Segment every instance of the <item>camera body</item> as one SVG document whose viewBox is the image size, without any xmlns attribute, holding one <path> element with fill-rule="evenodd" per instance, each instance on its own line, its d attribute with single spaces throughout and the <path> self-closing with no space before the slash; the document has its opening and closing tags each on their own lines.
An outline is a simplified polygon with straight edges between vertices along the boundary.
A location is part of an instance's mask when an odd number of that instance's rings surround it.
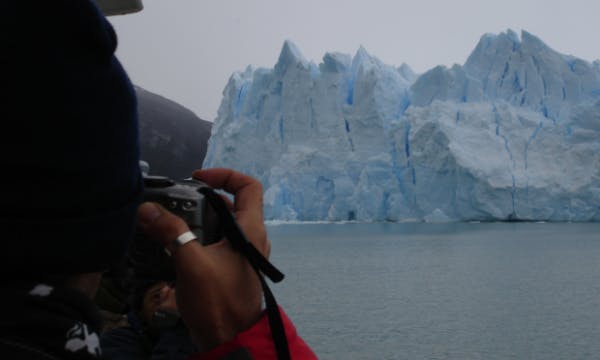
<svg viewBox="0 0 600 360">
<path fill-rule="evenodd" d="M 208 245 L 220 241 L 223 235 L 223 231 L 216 213 L 204 196 L 199 190 L 207 185 L 197 180 L 189 179 L 176 181 L 167 177 L 144 174 L 143 178 L 144 184 L 143 202 L 156 202 L 185 221 L 190 229 L 197 237 L 196 241 L 204 245 Z M 151 234 L 147 235 L 138 231 L 136 234 L 129 250 L 128 259 L 129 266 L 131 266 L 137 278 L 171 281 L 175 279 L 175 272 L 172 260 L 163 247 L 157 240 L 151 238 Z"/>
<path fill-rule="evenodd" d="M 182 218 L 188 225 L 191 231 L 197 236 L 200 241 L 203 241 L 204 237 L 203 231 L 207 209 L 206 199 L 198 190 L 203 187 L 208 186 L 200 181 L 192 180 L 175 181 L 169 178 L 161 176 L 152 176 L 146 175 L 144 178 L 144 191 L 143 202 L 149 201 L 158 203 L 174 214 Z"/>
</svg>

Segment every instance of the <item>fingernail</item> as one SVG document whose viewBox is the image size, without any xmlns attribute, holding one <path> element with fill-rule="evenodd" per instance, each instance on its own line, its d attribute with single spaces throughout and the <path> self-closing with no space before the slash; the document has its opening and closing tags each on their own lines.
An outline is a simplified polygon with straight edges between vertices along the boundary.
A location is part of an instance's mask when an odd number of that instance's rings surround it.
<svg viewBox="0 0 600 360">
<path fill-rule="evenodd" d="M 141 205 L 138 210 L 138 221 L 143 225 L 148 225 L 154 222 L 157 218 L 161 216 L 161 212 L 159 208 L 154 204 L 150 202 L 146 202 Z"/>
</svg>

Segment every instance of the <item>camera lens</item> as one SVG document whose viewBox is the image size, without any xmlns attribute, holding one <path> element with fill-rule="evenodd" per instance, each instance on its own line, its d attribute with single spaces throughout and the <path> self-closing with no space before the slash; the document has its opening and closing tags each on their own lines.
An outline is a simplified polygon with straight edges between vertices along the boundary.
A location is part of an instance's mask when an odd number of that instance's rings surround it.
<svg viewBox="0 0 600 360">
<path fill-rule="evenodd" d="M 171 200 L 170 202 L 169 200 L 168 207 L 171 209 L 176 209 L 178 204 L 177 201 L 173 200 Z"/>
</svg>

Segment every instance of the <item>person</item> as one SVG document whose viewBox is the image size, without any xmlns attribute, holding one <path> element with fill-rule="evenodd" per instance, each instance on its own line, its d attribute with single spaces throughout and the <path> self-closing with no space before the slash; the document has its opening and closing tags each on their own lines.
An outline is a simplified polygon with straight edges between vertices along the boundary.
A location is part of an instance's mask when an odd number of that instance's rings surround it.
<svg viewBox="0 0 600 360">
<path fill-rule="evenodd" d="M 91 0 L 24 1 L 7 0 L 0 3 L 0 35 L 3 45 L 0 60 L 2 74 L 0 116 L 6 126 L 0 134 L 0 164 L 4 175 L 0 177 L 2 248 L 0 252 L 0 272 L 2 279 L 0 330 L 0 356 L 12 359 L 85 359 L 103 357 L 98 334 L 102 325 L 93 299 L 105 271 L 122 260 L 135 231 L 142 231 L 170 250 L 177 271 L 176 292 L 177 308 L 198 350 L 193 359 L 268 359 L 277 357 L 268 320 L 262 308 L 262 294 L 259 278 L 244 257 L 232 248 L 226 239 L 206 247 L 193 240 L 181 246 L 174 246 L 174 240 L 190 231 L 185 222 L 153 202 L 141 204 L 143 186 L 139 165 L 139 145 L 135 94 L 127 75 L 115 56 L 116 33 Z M 233 195 L 230 208 L 251 243 L 267 257 L 270 250 L 262 216 L 262 187 L 255 179 L 229 169 L 207 169 L 194 172 L 193 177 Z M 287 343 L 294 359 L 315 359 L 315 354 L 297 334 L 291 322 L 281 310 Z"/>
<path fill-rule="evenodd" d="M 186 359 L 192 354 L 198 351 L 191 339 L 188 332 L 179 315 L 176 303 L 175 290 L 172 285 L 164 281 L 142 280 L 135 280 L 130 303 L 130 310 L 126 315 L 127 323 L 107 330 L 100 334 L 100 344 L 105 357 L 112 360 L 125 359 L 181 360 Z"/>
</svg>

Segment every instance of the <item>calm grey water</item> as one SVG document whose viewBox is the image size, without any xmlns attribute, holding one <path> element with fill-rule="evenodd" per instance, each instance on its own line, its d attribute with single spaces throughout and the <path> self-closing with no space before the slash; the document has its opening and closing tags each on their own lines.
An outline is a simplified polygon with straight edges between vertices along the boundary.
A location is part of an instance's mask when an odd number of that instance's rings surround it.
<svg viewBox="0 0 600 360">
<path fill-rule="evenodd" d="M 322 359 L 600 359 L 600 224 L 497 223 L 463 224 L 388 224 L 325 224 L 268 226 L 268 232 L 273 245 L 271 258 L 287 275 L 283 283 L 273 285 L 274 292 L 303 337 Z"/>
</svg>

